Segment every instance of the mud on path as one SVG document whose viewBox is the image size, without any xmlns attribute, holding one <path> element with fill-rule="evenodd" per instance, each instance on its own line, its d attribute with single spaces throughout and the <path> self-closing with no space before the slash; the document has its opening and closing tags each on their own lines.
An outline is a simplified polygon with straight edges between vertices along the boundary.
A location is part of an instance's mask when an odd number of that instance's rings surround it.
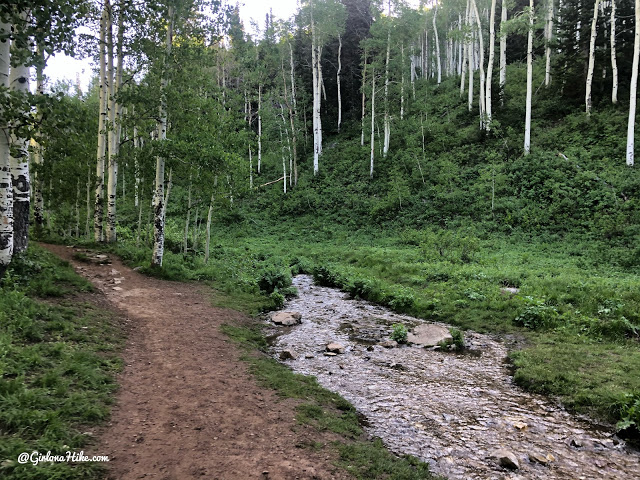
<svg viewBox="0 0 640 480">
<path fill-rule="evenodd" d="M 219 330 L 220 324 L 246 322 L 247 318 L 240 313 L 211 306 L 205 286 L 165 281 L 144 276 L 123 265 L 117 258 L 109 258 L 110 264 L 101 265 L 76 261 L 73 256 L 78 250 L 59 245 L 42 245 L 71 264 L 78 273 L 88 279 L 102 292 L 128 325 L 128 339 L 123 355 L 125 367 L 118 380 L 120 387 L 108 426 L 103 430 L 91 454 L 109 455 L 108 477 L 119 480 L 140 479 L 184 480 L 189 479 L 329 479 L 352 478 L 334 468 L 329 453 L 298 447 L 315 442 L 333 440 L 294 422 L 296 401 L 279 399 L 272 390 L 259 387 L 239 357 L 240 351 Z"/>
</svg>

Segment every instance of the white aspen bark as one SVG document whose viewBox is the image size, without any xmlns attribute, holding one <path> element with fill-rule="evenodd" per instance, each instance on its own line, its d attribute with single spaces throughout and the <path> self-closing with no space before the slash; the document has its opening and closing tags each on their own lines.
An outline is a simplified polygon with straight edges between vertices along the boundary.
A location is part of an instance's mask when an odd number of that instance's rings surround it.
<svg viewBox="0 0 640 480">
<path fill-rule="evenodd" d="M 197 254 L 198 241 L 199 227 L 198 223 L 199 219 L 199 209 L 197 205 L 196 207 L 194 220 L 193 237 L 193 249 L 194 255 Z"/>
<path fill-rule="evenodd" d="M 337 90 L 338 112 L 337 131 L 340 132 L 340 130 L 342 119 L 342 110 L 341 87 L 341 78 L 340 76 L 342 67 L 341 62 L 342 40 L 341 35 L 338 35 L 339 44 L 337 62 L 338 62 L 337 77 Z"/>
<path fill-rule="evenodd" d="M 434 9 L 434 13 L 432 21 L 433 25 L 435 46 L 436 53 L 437 73 L 437 81 L 438 85 L 440 84 L 442 79 L 440 47 L 438 33 L 436 24 L 437 8 L 437 3 Z"/>
<path fill-rule="evenodd" d="M 139 205 L 139 198 L 140 176 L 139 153 L 138 151 L 140 147 L 137 126 L 138 125 L 134 124 L 133 129 L 134 160 L 135 180 L 135 185 L 134 189 L 135 193 L 134 200 L 134 206 L 137 208 Z"/>
<path fill-rule="evenodd" d="M 383 124 L 384 132 L 383 156 L 386 157 L 389 149 L 390 133 L 390 122 L 388 90 L 389 84 L 389 74 L 390 52 L 391 31 L 389 27 L 387 42 L 386 56 L 385 69 L 385 77 L 384 100 L 384 126 Z"/>
<path fill-rule="evenodd" d="M 162 211 L 163 217 L 166 217 L 166 210 L 170 196 L 173 184 L 172 179 L 172 168 L 170 168 L 169 176 L 168 177 L 166 194 L 165 195 L 164 200 L 163 213 Z"/>
<path fill-rule="evenodd" d="M 496 0 L 492 0 L 489 21 L 489 53 L 486 78 L 486 100 L 485 104 L 486 112 L 486 123 L 485 127 L 487 131 L 491 131 L 492 111 L 492 80 L 493 68 L 495 53 L 495 18 Z"/>
<path fill-rule="evenodd" d="M 211 227 L 213 210 L 214 198 L 214 194 L 212 194 L 208 211 L 206 229 L 205 259 L 204 260 L 205 265 L 208 264 L 210 252 L 210 247 Z"/>
<path fill-rule="evenodd" d="M 294 67 L 293 54 L 291 42 L 289 42 L 290 62 L 290 70 L 292 99 L 294 110 L 294 111 L 297 110 L 296 92 L 295 85 Z"/>
<path fill-rule="evenodd" d="M 610 49 L 613 81 L 612 86 L 612 103 L 617 105 L 618 101 L 617 97 L 618 87 L 618 71 L 616 55 L 616 0 L 611 0 L 611 13 L 610 22 L 611 26 L 610 37 Z"/>
<path fill-rule="evenodd" d="M 478 30 L 478 43 L 479 47 L 478 54 L 479 78 L 479 102 L 480 124 L 481 129 L 485 128 L 486 116 L 485 93 L 485 82 L 484 59 L 484 49 L 482 29 L 481 21 L 475 0 L 470 0 L 473 8 Z"/>
<path fill-rule="evenodd" d="M 42 184 L 42 180 L 38 178 L 37 169 L 34 173 L 33 184 L 34 208 L 33 208 L 35 224 L 37 228 L 42 228 L 44 221 L 44 204 Z M 44 59 L 44 55 L 40 45 L 36 45 L 36 54 L 39 59 L 39 63 L 36 67 L 36 94 L 40 96 L 44 94 L 44 75 L 43 71 Z M 33 156 L 33 163 L 36 165 L 42 165 L 43 161 L 43 147 L 32 137 L 31 141 Z M 36 115 L 39 121 L 42 118 L 42 114 L 38 106 Z"/>
<path fill-rule="evenodd" d="M 371 78 L 372 76 L 371 108 L 371 125 L 370 148 L 370 178 L 373 178 L 374 167 L 375 139 L 375 70 L 372 66 Z"/>
<path fill-rule="evenodd" d="M 588 67 L 586 82 L 585 99 L 586 116 L 591 116 L 592 104 L 592 98 L 591 94 L 595 61 L 595 45 L 597 33 L 597 29 L 598 9 L 600 0 L 595 0 L 594 9 L 591 28 L 590 43 Z"/>
<path fill-rule="evenodd" d="M 28 244 L 30 197 L 31 189 L 29 167 L 29 139 L 11 134 L 11 140 L 14 152 L 10 156 L 11 171 L 13 194 L 13 208 L 14 250 L 12 254 L 16 255 L 26 250 Z M 9 81 L 11 90 L 25 96 L 29 93 L 30 68 L 23 64 L 11 68 Z"/>
<path fill-rule="evenodd" d="M 533 47 L 534 13 L 534 7 L 533 0 L 529 0 L 529 24 L 527 50 L 527 81 L 526 100 L 525 123 L 524 148 L 524 154 L 527 155 L 530 153 L 531 117 L 532 89 L 532 81 L 533 71 L 532 67 L 533 59 Z"/>
<path fill-rule="evenodd" d="M 107 70 L 108 86 L 107 90 L 108 131 L 108 155 L 107 160 L 108 170 L 107 193 L 107 224 L 106 241 L 110 243 L 116 241 L 116 211 L 117 179 L 118 167 L 116 158 L 117 152 L 117 148 L 115 89 L 114 48 L 112 26 L 113 14 L 112 7 L 109 0 L 105 0 L 104 7 L 107 11 L 107 26 L 106 30 L 107 42 Z"/>
<path fill-rule="evenodd" d="M 638 66 L 640 54 L 640 0 L 635 0 L 635 24 L 634 47 L 631 82 L 630 87 L 630 102 L 628 123 L 627 140 L 626 163 L 629 167 L 634 165 L 634 142 L 635 120 L 637 93 L 638 71 Z"/>
<path fill-rule="evenodd" d="M 364 54 L 364 58 L 363 73 L 361 91 L 361 103 L 362 107 L 361 116 L 361 146 L 364 146 L 364 140 L 365 136 L 364 127 L 366 111 L 366 98 L 365 93 L 367 62 L 367 51 L 365 47 Z"/>
<path fill-rule="evenodd" d="M 312 63 L 313 85 L 313 121 L 314 143 L 314 160 L 313 165 L 314 171 L 314 175 L 317 175 L 319 168 L 319 157 L 322 153 L 322 137 L 321 114 L 321 89 L 323 84 L 322 80 L 321 65 L 321 60 L 322 48 L 319 44 L 317 29 L 315 23 L 312 12 L 311 21 L 312 43 Z"/>
<path fill-rule="evenodd" d="M 138 206 L 138 221 L 136 237 L 136 246 L 139 246 L 141 237 L 142 221 L 142 208 L 143 202 L 140 202 Z M 143 179 L 141 179 L 141 183 L 143 186 Z M 141 188 L 141 192 L 143 190 L 142 186 Z"/>
<path fill-rule="evenodd" d="M 12 258 L 14 245 L 13 228 L 13 190 L 11 178 L 10 157 L 10 144 L 9 129 L 1 107 L 0 108 L 0 278 L 2 278 Z M 9 89 L 10 59 L 10 43 L 8 39 L 0 43 L 0 87 Z M 11 25 L 6 23 L 0 23 L 0 34 L 8 36 L 11 32 Z"/>
<path fill-rule="evenodd" d="M 465 89 L 465 84 L 467 67 L 468 55 L 468 35 L 465 33 L 464 37 L 462 38 L 460 43 L 463 53 L 461 60 L 461 72 L 460 93 L 460 97 L 462 97 L 464 93 Z M 469 5 L 469 0 L 467 2 L 465 17 L 465 23 L 469 24 L 468 23 Z M 462 22 L 461 24 L 461 32 L 462 30 Z"/>
<path fill-rule="evenodd" d="M 186 255 L 188 248 L 188 238 L 189 228 L 190 216 L 192 205 L 192 174 L 190 170 L 189 176 L 188 199 L 187 211 L 186 216 L 184 233 L 183 242 L 183 254 Z"/>
<path fill-rule="evenodd" d="M 85 237 L 90 238 L 91 212 L 91 168 L 88 164 L 87 174 L 86 191 L 86 216 L 85 233 Z"/>
<path fill-rule="evenodd" d="M 262 119 L 261 115 L 262 97 L 262 85 L 260 82 L 258 89 L 258 113 L 257 111 L 258 117 L 258 154 L 257 173 L 259 174 L 261 173 L 262 153 Z"/>
<path fill-rule="evenodd" d="M 97 150 L 96 177 L 95 203 L 94 210 L 94 240 L 101 243 L 104 239 L 103 222 L 104 183 L 105 163 L 107 140 L 107 129 L 108 119 L 107 104 L 108 100 L 106 62 L 106 33 L 108 18 L 107 8 L 103 8 L 100 25 L 99 54 L 100 69 L 99 108 L 98 143 Z"/>
<path fill-rule="evenodd" d="M 122 87 L 124 55 L 123 51 L 124 45 L 124 21 L 125 13 L 123 9 L 125 1 L 121 0 L 119 9 L 117 41 L 117 49 L 116 53 L 117 57 L 117 64 L 115 76 L 115 92 L 116 96 L 120 95 Z M 121 102 L 114 99 L 115 105 L 115 121 L 114 128 L 116 128 L 115 149 L 116 156 L 119 152 L 122 138 L 122 133 L 123 115 L 127 113 Z M 123 176 L 123 193 L 124 191 L 124 174 Z"/>
<path fill-rule="evenodd" d="M 410 74 L 410 78 L 412 93 L 412 99 L 415 100 L 416 96 L 415 82 L 416 78 L 416 71 L 415 73 L 416 65 L 416 59 L 414 50 L 414 46 L 412 43 L 410 54 L 410 65 L 411 69 Z"/>
<path fill-rule="evenodd" d="M 78 176 L 77 181 L 76 197 L 75 208 L 75 218 L 76 216 L 75 234 L 76 238 L 79 238 L 80 234 L 80 209 L 79 207 L 81 190 L 80 187 L 80 179 Z"/>
<path fill-rule="evenodd" d="M 164 197 L 164 179 L 165 161 L 164 157 L 156 156 L 156 165 L 155 188 L 153 207 L 154 213 L 154 234 L 152 260 L 151 265 L 157 267 L 162 267 L 164 249 L 164 231 L 165 223 L 166 201 Z M 167 137 L 167 108 L 166 91 L 168 84 L 168 76 L 169 60 L 171 53 L 173 37 L 174 15 L 173 7 L 170 6 L 168 10 L 168 24 L 165 48 L 165 56 L 161 81 L 158 132 L 158 141 L 165 141 Z M 170 170 L 169 183 L 167 191 L 167 198 L 169 194 L 171 185 L 171 172 Z"/>
<path fill-rule="evenodd" d="M 553 26 L 554 4 L 554 0 L 547 0 L 548 4 L 547 7 L 547 11 L 545 27 L 545 41 L 546 45 L 545 52 L 546 57 L 545 66 L 545 86 L 548 87 L 551 83 L 551 41 L 553 37 Z"/>
<path fill-rule="evenodd" d="M 400 113 L 400 119 L 403 120 L 404 116 L 404 82 L 405 78 L 404 73 L 404 44 L 402 41 L 401 46 L 401 80 L 400 84 L 401 88 L 401 92 Z"/>
<path fill-rule="evenodd" d="M 500 56 L 499 79 L 499 90 L 500 104 L 504 106 L 504 94 L 506 82 L 506 52 L 507 38 L 505 28 L 507 20 L 507 8 L 508 0 L 502 0 L 501 5 L 500 41 Z"/>
<path fill-rule="evenodd" d="M 250 145 L 248 149 L 249 153 L 249 177 L 250 189 L 253 189 L 253 173 L 252 156 L 252 152 L 251 147 Z"/>
<path fill-rule="evenodd" d="M 473 42 L 473 37 L 468 44 L 468 78 L 468 111 L 471 112 L 473 107 L 473 94 L 474 72 L 474 65 Z M 471 28 L 471 16 L 472 18 L 471 7 L 467 19 L 467 23 Z"/>
</svg>

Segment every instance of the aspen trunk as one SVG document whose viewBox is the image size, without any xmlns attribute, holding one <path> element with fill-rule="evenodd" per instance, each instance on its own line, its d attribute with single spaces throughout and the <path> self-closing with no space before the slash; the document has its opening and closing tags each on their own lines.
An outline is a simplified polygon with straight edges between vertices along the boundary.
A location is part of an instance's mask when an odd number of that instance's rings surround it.
<svg viewBox="0 0 640 480">
<path fill-rule="evenodd" d="M 404 117 L 404 78 L 405 80 L 404 71 L 404 43 L 402 43 L 401 46 L 401 80 L 400 84 L 401 90 L 400 115 L 401 121 Z"/>
<path fill-rule="evenodd" d="M 630 166 L 634 166 L 634 139 L 637 89 L 638 75 L 638 67 L 640 52 L 640 0 L 635 0 L 635 24 L 634 51 L 630 89 L 630 101 L 627 138 L 626 165 Z"/>
<path fill-rule="evenodd" d="M 107 139 L 107 129 L 108 119 L 107 104 L 108 100 L 106 64 L 106 33 L 108 18 L 108 14 L 105 7 L 102 13 L 100 25 L 99 56 L 100 69 L 99 108 L 98 143 L 97 152 L 95 200 L 94 215 L 94 240 L 101 243 L 104 239 L 103 224 L 104 179 L 105 167 L 105 162 Z"/>
<path fill-rule="evenodd" d="M 257 173 L 259 174 L 261 173 L 262 153 L 262 119 L 261 115 L 262 93 L 262 84 L 259 84 L 258 93 L 258 113 L 257 111 L 258 117 L 258 154 Z"/>
<path fill-rule="evenodd" d="M 252 152 L 251 147 L 250 145 L 248 149 L 249 153 L 249 177 L 250 189 L 253 189 L 253 173 L 252 156 Z"/>
<path fill-rule="evenodd" d="M 80 238 L 80 206 L 79 208 L 81 191 L 80 186 L 80 179 L 78 176 L 77 183 L 76 199 L 75 206 L 75 213 L 76 219 L 75 234 L 76 238 Z"/>
<path fill-rule="evenodd" d="M 208 211 L 206 229 L 206 236 L 205 253 L 204 264 L 208 264 L 210 252 L 210 245 L 211 227 L 213 210 L 214 198 L 214 194 L 212 194 Z"/>
<path fill-rule="evenodd" d="M 597 33 L 597 29 L 598 9 L 600 0 L 596 0 L 594 6 L 594 11 L 592 20 L 590 42 L 588 69 L 586 81 L 585 100 L 586 115 L 591 116 L 592 104 L 592 98 L 591 94 L 595 61 L 595 45 Z"/>
<path fill-rule="evenodd" d="M 367 51 L 365 47 L 364 54 L 364 61 L 362 82 L 361 91 L 361 102 L 362 106 L 361 117 L 361 146 L 364 146 L 364 142 L 365 134 L 364 129 L 366 110 L 366 98 L 365 93 L 367 61 Z"/>
<path fill-rule="evenodd" d="M 185 224 L 183 243 L 183 254 L 186 255 L 188 248 L 188 238 L 189 228 L 190 216 L 192 205 L 192 173 L 190 172 L 189 176 L 188 199 L 188 203 Z"/>
<path fill-rule="evenodd" d="M 296 93 L 295 85 L 294 66 L 292 46 L 290 42 L 289 41 L 290 61 L 290 71 L 291 83 L 292 95 L 292 99 L 294 110 L 294 112 L 297 108 Z"/>
<path fill-rule="evenodd" d="M 11 178 L 10 157 L 10 142 L 8 126 L 2 111 L 2 107 L 0 107 L 0 226 L 0 279 L 2 278 L 11 261 L 13 253 L 13 190 Z M 0 88 L 9 89 L 10 57 L 10 43 L 8 39 L 0 43 Z M 0 23 L 0 34 L 9 36 L 11 30 L 11 25 L 4 23 Z"/>
<path fill-rule="evenodd" d="M 44 221 L 44 205 L 42 181 L 39 177 L 37 171 L 34 174 L 33 190 L 34 200 L 34 207 L 33 209 L 36 228 L 42 228 Z M 36 54 L 39 59 L 39 63 L 36 67 L 36 94 L 40 96 L 44 94 L 44 72 L 43 74 L 44 54 L 39 44 L 36 48 Z M 43 147 L 35 139 L 31 139 L 33 155 L 33 163 L 36 165 L 42 165 L 43 161 Z M 43 117 L 38 106 L 37 117 L 39 120 Z"/>
<path fill-rule="evenodd" d="M 385 77 L 384 100 L 384 132 L 383 155 L 385 157 L 387 156 L 389 148 L 390 136 L 390 125 L 389 102 L 388 94 L 389 84 L 389 74 L 390 52 L 391 31 L 389 27 L 387 40 L 387 44 L 385 68 Z"/>
<path fill-rule="evenodd" d="M 342 119 L 342 111 L 341 88 L 341 80 L 340 76 L 341 72 L 341 62 L 342 40 L 341 35 L 338 35 L 339 44 L 337 61 L 338 63 L 337 76 L 336 81 L 337 79 L 337 90 L 338 112 L 337 131 L 340 132 L 340 130 Z"/>
<path fill-rule="evenodd" d="M 530 153 L 531 118 L 532 88 L 532 79 L 533 73 L 532 68 L 533 46 L 534 12 L 534 7 L 533 0 L 529 0 L 529 24 L 527 50 L 527 80 L 526 101 L 525 124 L 524 149 L 525 156 Z"/>
<path fill-rule="evenodd" d="M 437 3 L 434 9 L 433 22 L 434 37 L 436 53 L 437 71 L 437 81 L 438 85 L 440 84 L 442 79 L 441 64 L 440 46 L 439 41 L 437 28 L 436 24 L 437 8 Z"/>
<path fill-rule="evenodd" d="M 371 125 L 370 148 L 370 178 L 373 178 L 374 167 L 375 139 L 375 69 L 372 68 L 371 76 L 372 78 L 371 107 Z"/>
<path fill-rule="evenodd" d="M 468 111 L 471 112 L 473 107 L 473 94 L 474 70 L 473 35 L 467 45 L 468 51 Z M 467 17 L 467 23 L 471 28 L 471 16 L 472 18 L 471 5 Z"/>
<path fill-rule="evenodd" d="M 486 112 L 486 130 L 490 132 L 492 117 L 492 80 L 493 68 L 495 53 L 495 18 L 496 0 L 492 0 L 491 5 L 491 9 L 489 21 L 489 53 L 487 69 L 486 84 L 486 100 L 485 104 Z"/>
<path fill-rule="evenodd" d="M 86 189 L 86 218 L 85 233 L 85 237 L 90 238 L 91 212 L 91 168 L 88 164 L 87 176 Z"/>
<path fill-rule="evenodd" d="M 134 160 L 135 179 L 134 194 L 134 206 L 137 208 L 139 205 L 140 172 L 139 159 L 138 156 L 139 152 L 138 151 L 140 146 L 139 142 L 139 138 L 137 129 L 137 125 L 134 124 L 133 129 Z"/>
<path fill-rule="evenodd" d="M 14 255 L 23 252 L 28 247 L 30 196 L 29 149 L 29 138 L 11 136 L 13 147 L 13 155 L 10 154 L 11 171 L 13 194 L 13 205 Z M 29 91 L 30 68 L 24 64 L 11 68 L 10 76 L 10 89 L 22 95 L 26 95 Z"/>
<path fill-rule="evenodd" d="M 107 159 L 108 170 L 107 193 L 107 224 L 106 241 L 110 243 L 116 241 L 116 203 L 118 171 L 116 146 L 117 142 L 116 123 L 115 84 L 113 28 L 112 21 L 113 12 L 109 0 L 105 0 L 105 8 L 107 11 L 107 26 L 106 30 L 107 40 L 107 70 L 108 86 L 107 90 L 108 132 L 107 136 L 108 140 L 108 155 Z"/>
<path fill-rule="evenodd" d="M 485 101 L 485 83 L 484 60 L 484 48 L 482 30 L 480 17 L 475 0 L 471 0 L 472 5 L 478 29 L 478 43 L 479 47 L 478 54 L 479 78 L 479 102 L 480 124 L 481 129 L 485 127 L 486 116 Z"/>
<path fill-rule="evenodd" d="M 155 189 L 153 209 L 154 211 L 154 237 L 152 259 L 151 265 L 158 267 L 162 266 L 164 250 L 164 230 L 165 224 L 166 202 L 164 195 L 164 179 L 165 159 L 160 156 L 156 156 L 156 168 Z M 159 141 L 165 141 L 167 137 L 167 109 L 166 90 L 168 83 L 168 79 L 169 59 L 171 54 L 173 35 L 174 12 L 173 7 L 169 7 L 168 14 L 168 26 L 166 38 L 164 68 L 161 81 L 160 92 L 160 99 L 158 133 Z M 167 192 L 168 197 L 171 185 L 171 170 Z"/>
<path fill-rule="evenodd" d="M 467 68 L 468 56 L 468 50 L 469 52 L 468 43 L 468 36 L 465 34 L 463 39 L 461 41 L 461 46 L 463 53 L 461 63 L 461 74 L 460 93 L 460 97 L 462 97 L 464 93 L 465 89 L 465 84 Z M 469 24 L 468 23 L 469 7 L 469 0 L 467 2 L 465 17 L 465 23 Z M 461 25 L 461 31 L 462 29 L 462 23 Z"/>
<path fill-rule="evenodd" d="M 507 8 L 508 0 L 502 0 L 501 7 L 500 39 L 500 58 L 499 81 L 499 90 L 500 104 L 504 106 L 504 94 L 506 82 L 506 44 L 507 38 L 505 28 L 507 20 Z"/>
<path fill-rule="evenodd" d="M 554 0 L 547 0 L 548 4 L 547 7 L 547 11 L 545 27 L 545 41 L 546 45 L 545 52 L 546 57 L 545 66 L 545 86 L 548 87 L 551 82 L 551 41 L 553 37 L 553 26 L 554 4 Z"/>
<path fill-rule="evenodd" d="M 321 121 L 321 75 L 320 69 L 321 55 L 321 49 L 318 43 L 315 21 L 314 21 L 312 12 L 311 22 L 312 42 L 312 68 L 313 90 L 313 122 L 314 144 L 314 152 L 313 167 L 314 175 L 317 175 L 319 168 L 319 157 L 321 154 L 322 144 Z"/>
<path fill-rule="evenodd" d="M 611 25 L 610 40 L 610 47 L 612 71 L 613 82 L 612 85 L 612 103 L 616 105 L 618 101 L 617 97 L 618 87 L 618 72 L 616 54 L 616 0 L 611 0 L 611 14 L 610 21 Z"/>
</svg>

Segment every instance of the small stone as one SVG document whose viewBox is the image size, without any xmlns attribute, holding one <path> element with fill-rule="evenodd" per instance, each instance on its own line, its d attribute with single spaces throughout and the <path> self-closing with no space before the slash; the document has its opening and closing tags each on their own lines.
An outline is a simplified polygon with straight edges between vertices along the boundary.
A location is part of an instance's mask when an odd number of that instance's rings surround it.
<svg viewBox="0 0 640 480">
<path fill-rule="evenodd" d="M 327 352 L 337 353 L 341 354 L 345 352 L 345 347 L 342 345 L 338 343 L 330 343 L 326 345 L 326 348 Z"/>
<path fill-rule="evenodd" d="M 583 447 L 583 443 L 582 440 L 576 437 L 570 437 L 566 440 L 566 444 L 573 447 L 579 448 Z"/>
<path fill-rule="evenodd" d="M 517 430 L 524 431 L 526 430 L 528 426 L 526 423 L 522 422 L 514 422 L 513 425 Z"/>
<path fill-rule="evenodd" d="M 381 346 L 385 348 L 394 348 L 398 346 L 398 344 L 396 341 L 392 340 L 387 340 L 380 343 L 378 344 Z"/>
<path fill-rule="evenodd" d="M 133 271 L 137 271 L 135 272 L 142 270 L 143 266 L 137 266 L 133 268 Z"/>
<path fill-rule="evenodd" d="M 112 290 L 116 291 L 120 291 L 124 290 L 120 287 L 114 286 L 116 287 L 112 287 Z"/>
<path fill-rule="evenodd" d="M 546 459 L 550 462 L 552 462 L 556 461 L 555 457 L 551 454 L 547 454 L 546 457 Z"/>
<path fill-rule="evenodd" d="M 283 360 L 291 359 L 294 360 L 298 357 L 297 356 L 292 350 L 284 350 L 280 352 L 280 359 Z"/>
<path fill-rule="evenodd" d="M 368 345 L 370 346 L 367 346 L 366 350 L 372 352 L 370 351 L 374 351 L 374 347 L 372 345 Z"/>
<path fill-rule="evenodd" d="M 337 356 L 337 354 L 332 352 L 324 352 L 324 356 L 333 357 L 333 356 Z"/>
<path fill-rule="evenodd" d="M 505 449 L 501 449 L 492 453 L 491 457 L 496 459 L 499 465 L 506 468 L 514 470 L 519 468 L 519 463 L 517 457 L 511 452 Z"/>
<path fill-rule="evenodd" d="M 549 459 L 545 456 L 539 453 L 535 452 L 529 452 L 528 456 L 529 456 L 530 461 L 545 465 L 549 462 Z"/>
<path fill-rule="evenodd" d="M 314 355 L 310 354 L 305 354 L 304 358 L 307 359 L 311 359 L 315 358 Z"/>
</svg>

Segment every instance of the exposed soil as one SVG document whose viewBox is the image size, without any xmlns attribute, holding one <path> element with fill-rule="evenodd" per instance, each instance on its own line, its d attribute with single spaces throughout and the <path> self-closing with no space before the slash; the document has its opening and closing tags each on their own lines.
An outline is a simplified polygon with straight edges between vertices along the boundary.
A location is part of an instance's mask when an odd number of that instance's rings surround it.
<svg viewBox="0 0 640 480">
<path fill-rule="evenodd" d="M 128 340 L 123 355 L 125 367 L 118 379 L 120 387 L 109 424 L 99 436 L 90 454 L 109 455 L 108 479 L 196 479 L 331 479 L 352 478 L 334 467 L 332 453 L 303 447 L 314 442 L 328 442 L 335 439 L 295 423 L 295 401 L 281 399 L 272 391 L 258 385 L 240 358 L 240 350 L 218 330 L 221 324 L 248 322 L 249 318 L 237 312 L 211 306 L 207 288 L 200 285 L 170 282 L 144 276 L 123 265 L 117 258 L 102 259 L 106 264 L 76 261 L 72 256 L 79 250 L 59 245 L 42 245 L 47 249 L 71 263 L 78 273 L 90 280 L 106 297 L 105 305 L 117 310 L 128 330 Z"/>
</svg>

